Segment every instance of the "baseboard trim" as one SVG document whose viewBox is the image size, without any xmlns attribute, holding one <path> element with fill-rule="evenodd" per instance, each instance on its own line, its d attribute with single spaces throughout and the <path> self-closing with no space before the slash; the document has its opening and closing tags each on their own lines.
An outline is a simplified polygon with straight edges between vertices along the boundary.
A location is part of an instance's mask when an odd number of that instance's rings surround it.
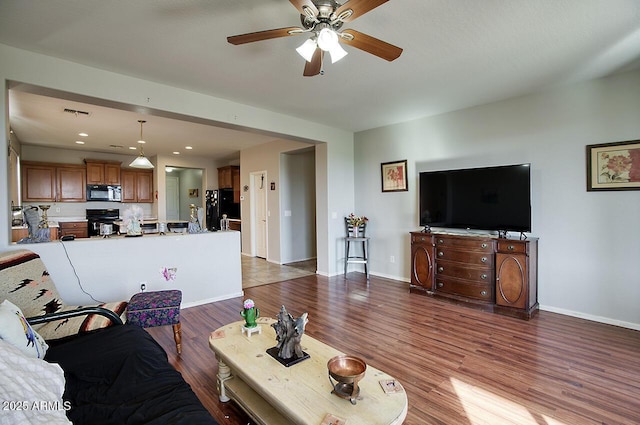
<svg viewBox="0 0 640 425">
<path fill-rule="evenodd" d="M 622 321 L 605 317 L 594 315 L 584 313 L 555 307 L 552 306 L 540 305 L 538 309 L 542 310 L 565 315 L 592 321 L 615 326 L 636 330 L 640 330 L 640 323 L 635 323 Z"/>
<path fill-rule="evenodd" d="M 240 297 L 244 295 L 244 291 L 240 291 L 240 292 L 228 294 L 223 295 L 223 296 L 205 299 L 200 300 L 181 304 L 181 309 L 185 309 L 205 304 L 213 303 L 218 301 L 222 301 L 233 298 Z"/>
</svg>

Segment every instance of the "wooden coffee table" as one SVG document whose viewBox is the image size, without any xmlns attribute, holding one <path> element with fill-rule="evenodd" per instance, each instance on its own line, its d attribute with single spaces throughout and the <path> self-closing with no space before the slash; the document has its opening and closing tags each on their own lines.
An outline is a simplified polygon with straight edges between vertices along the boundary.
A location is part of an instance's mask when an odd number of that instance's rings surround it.
<svg viewBox="0 0 640 425">
<path fill-rule="evenodd" d="M 240 405 L 256 423 L 266 425 L 281 424 L 338 425 L 344 422 L 324 420 L 330 415 L 345 420 L 347 425 L 402 424 L 407 414 L 407 396 L 400 384 L 396 382 L 399 391 L 388 393 L 383 390 L 380 380 L 395 380 L 391 376 L 368 365 L 364 377 L 359 383 L 360 393 L 355 405 L 331 392 L 333 387 L 329 379 L 327 365 L 328 360 L 343 353 L 304 334 L 300 346 L 311 358 L 286 368 L 265 351 L 276 345 L 275 330 L 270 326 L 274 319 L 260 318 L 258 322 L 263 332 L 249 334 L 241 332 L 243 321 L 226 325 L 211 333 L 209 344 L 218 359 L 219 369 L 217 378 L 220 400 L 224 402 L 232 399 Z"/>
</svg>

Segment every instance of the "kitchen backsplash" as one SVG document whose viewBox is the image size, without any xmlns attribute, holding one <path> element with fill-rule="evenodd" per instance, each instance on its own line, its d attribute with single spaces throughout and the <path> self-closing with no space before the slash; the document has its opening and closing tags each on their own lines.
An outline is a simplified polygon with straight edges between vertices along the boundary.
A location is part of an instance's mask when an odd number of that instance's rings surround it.
<svg viewBox="0 0 640 425">
<path fill-rule="evenodd" d="M 23 205 L 23 207 L 30 206 L 37 206 L 42 204 L 51 205 L 51 207 L 47 213 L 49 219 L 55 221 L 55 217 L 63 217 L 67 218 L 72 217 L 84 218 L 86 214 L 86 209 L 92 209 L 115 208 L 119 209 L 121 215 L 125 210 L 133 205 L 137 205 L 143 209 L 144 217 L 150 217 L 154 215 L 152 208 L 153 204 L 141 203 L 100 202 L 72 203 L 68 202 L 60 203 L 28 202 Z"/>
</svg>

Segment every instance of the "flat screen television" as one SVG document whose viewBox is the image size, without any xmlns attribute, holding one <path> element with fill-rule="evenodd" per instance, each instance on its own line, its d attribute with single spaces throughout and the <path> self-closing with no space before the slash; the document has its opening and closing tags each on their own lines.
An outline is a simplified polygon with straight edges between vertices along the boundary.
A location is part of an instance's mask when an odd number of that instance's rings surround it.
<svg viewBox="0 0 640 425">
<path fill-rule="evenodd" d="M 420 172 L 419 177 L 420 194 L 419 198 L 420 226 L 435 227 L 499 231 L 531 232 L 530 180 L 530 164 L 513 165 L 466 169 Z"/>
</svg>

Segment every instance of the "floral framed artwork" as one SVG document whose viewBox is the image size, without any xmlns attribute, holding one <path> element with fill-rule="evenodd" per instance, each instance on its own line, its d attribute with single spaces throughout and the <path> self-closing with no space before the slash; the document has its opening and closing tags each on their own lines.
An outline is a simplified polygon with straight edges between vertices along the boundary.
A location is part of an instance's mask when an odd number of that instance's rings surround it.
<svg viewBox="0 0 640 425">
<path fill-rule="evenodd" d="M 408 191 L 407 168 L 407 160 L 400 161 L 381 163 L 382 192 L 387 192 Z"/>
<path fill-rule="evenodd" d="M 592 145 L 587 145 L 587 191 L 633 190 L 640 190 L 640 140 L 627 141 Z"/>
</svg>

